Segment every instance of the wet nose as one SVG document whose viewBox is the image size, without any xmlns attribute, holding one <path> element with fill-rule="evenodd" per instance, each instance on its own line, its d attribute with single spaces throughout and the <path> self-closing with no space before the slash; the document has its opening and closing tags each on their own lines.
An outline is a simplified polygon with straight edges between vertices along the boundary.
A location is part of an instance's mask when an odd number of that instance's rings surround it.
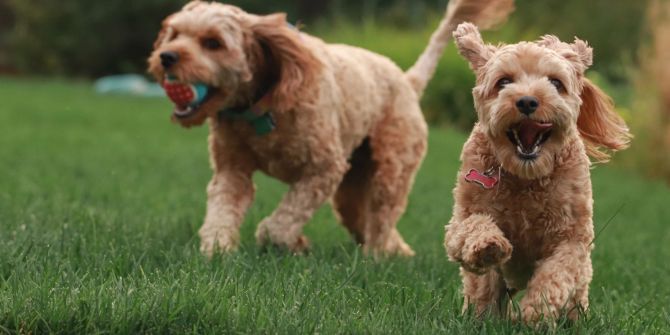
<svg viewBox="0 0 670 335">
<path fill-rule="evenodd" d="M 179 60 L 179 56 L 178 53 L 170 51 L 166 51 L 168 52 L 162 52 L 160 55 L 161 62 L 162 66 L 166 69 L 168 69 L 175 65 Z"/>
<path fill-rule="evenodd" d="M 536 97 L 528 96 L 523 96 L 516 102 L 516 106 L 518 110 L 522 113 L 526 115 L 529 115 L 535 112 L 539 106 L 539 102 L 537 98 Z"/>
</svg>

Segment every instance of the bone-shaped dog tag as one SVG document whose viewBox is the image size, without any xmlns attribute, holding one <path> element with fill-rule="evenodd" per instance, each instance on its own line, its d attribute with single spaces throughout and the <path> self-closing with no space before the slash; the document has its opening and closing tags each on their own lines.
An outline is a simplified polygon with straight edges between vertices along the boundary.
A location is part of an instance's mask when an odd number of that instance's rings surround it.
<svg viewBox="0 0 670 335">
<path fill-rule="evenodd" d="M 485 173 L 481 173 L 475 169 L 471 169 L 465 176 L 465 180 L 468 182 L 478 184 L 483 188 L 489 190 L 494 188 L 499 182 L 499 175 L 495 175 L 495 169 L 491 169 Z"/>
</svg>

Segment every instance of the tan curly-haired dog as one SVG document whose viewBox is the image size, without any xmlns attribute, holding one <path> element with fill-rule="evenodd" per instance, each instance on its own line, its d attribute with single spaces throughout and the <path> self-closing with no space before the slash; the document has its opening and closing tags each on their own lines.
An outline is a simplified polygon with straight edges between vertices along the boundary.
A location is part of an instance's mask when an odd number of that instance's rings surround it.
<svg viewBox="0 0 670 335">
<path fill-rule="evenodd" d="M 456 24 L 467 18 L 478 19 L 478 13 L 484 12 L 484 22 L 508 14 L 511 0 L 469 0 L 458 6 L 452 6 L 426 51 L 411 71 L 405 73 L 387 58 L 356 47 L 328 44 L 319 39 L 300 32 L 286 22 L 284 14 L 260 16 L 247 13 L 235 6 L 195 1 L 165 20 L 149 62 L 149 71 L 161 82 L 166 76 L 184 83 L 203 83 L 210 87 L 205 102 L 193 107 L 176 109 L 172 118 L 187 128 L 210 120 L 209 148 L 214 175 L 208 187 L 207 213 L 200 234 L 202 252 L 210 256 L 216 251 L 233 251 L 239 244 L 239 228 L 254 197 L 253 173 L 259 170 L 290 185 L 290 189 L 274 212 L 258 226 L 256 237 L 260 244 L 272 243 L 300 253 L 309 245 L 302 233 L 303 227 L 322 204 L 332 198 L 335 210 L 343 223 L 365 249 L 375 255 L 413 255 L 412 251 L 396 229 L 396 223 L 404 211 L 415 174 L 426 152 L 427 128 L 419 104 L 421 93 L 434 73 L 438 61 Z"/>
<path fill-rule="evenodd" d="M 524 320 L 532 322 L 544 317 L 551 319 L 567 314 L 570 318 L 577 318 L 580 309 L 588 308 L 588 290 L 592 275 L 590 255 L 594 238 L 592 218 L 592 196 L 589 155 L 600 162 L 608 159 L 607 150 L 615 151 L 626 148 L 631 137 L 623 120 L 615 113 L 611 99 L 583 75 L 592 62 L 592 48 L 577 38 L 573 44 L 563 43 L 553 36 L 545 36 L 539 41 L 497 46 L 485 44 L 475 25 L 465 23 L 459 26 L 454 34 L 459 51 L 469 62 L 478 79 L 473 93 L 479 121 L 465 145 L 461 157 L 462 165 L 454 193 L 455 203 L 453 216 L 446 230 L 445 245 L 450 259 L 460 263 L 466 309 L 473 306 L 479 314 L 488 310 L 505 315 L 508 298 L 519 290 L 527 290 L 520 302 L 520 309 Z"/>
</svg>

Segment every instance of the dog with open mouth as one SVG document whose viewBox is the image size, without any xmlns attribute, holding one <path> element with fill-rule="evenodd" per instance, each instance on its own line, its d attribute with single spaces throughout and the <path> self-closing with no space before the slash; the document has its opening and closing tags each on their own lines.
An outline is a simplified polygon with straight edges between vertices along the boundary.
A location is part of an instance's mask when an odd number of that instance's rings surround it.
<svg viewBox="0 0 670 335">
<path fill-rule="evenodd" d="M 610 98 L 585 77 L 585 72 L 592 64 L 592 48 L 578 38 L 570 45 L 553 36 L 544 36 L 539 41 L 495 46 L 484 43 L 476 26 L 464 22 L 453 33 L 459 50 L 476 74 L 476 86 L 473 91 L 478 120 L 461 154 L 462 166 L 454 193 L 455 204 L 452 218 L 446 228 L 445 246 L 450 259 L 460 264 L 463 283 L 464 309 L 473 308 L 479 314 L 489 311 L 503 315 L 509 313 L 509 298 L 524 288 L 526 292 L 520 303 L 521 318 L 531 323 L 542 318 L 553 319 L 562 315 L 575 318 L 588 307 L 588 292 L 592 274 L 590 254 L 593 247 L 592 192 L 590 177 L 591 158 L 600 162 L 607 161 L 611 152 L 627 148 L 631 136 L 624 122 L 615 112 Z"/>
<path fill-rule="evenodd" d="M 308 248 L 308 240 L 302 233 L 303 227 L 319 207 L 331 198 L 338 218 L 366 251 L 376 256 L 415 254 L 395 227 L 405 208 L 414 177 L 427 150 L 427 127 L 421 112 L 419 100 L 455 27 L 466 20 L 479 20 L 482 25 L 492 25 L 504 19 L 514 6 L 512 0 L 455 0 L 450 3 L 447 13 L 427 48 L 413 68 L 405 72 L 387 58 L 359 48 L 344 45 L 328 44 L 289 25 L 284 14 L 254 15 L 232 5 L 194 1 L 165 20 L 149 60 L 149 71 L 165 88 L 175 107 L 172 119 L 186 127 L 201 125 L 209 119 L 209 143 L 210 159 L 214 173 L 207 189 L 207 211 L 204 224 L 199 231 L 202 252 L 206 255 L 235 250 L 239 244 L 239 228 L 254 197 L 255 189 L 252 179 L 253 172 L 260 171 L 290 185 L 289 189 L 274 212 L 259 224 L 255 235 L 260 245 L 272 244 L 299 253 Z"/>
</svg>

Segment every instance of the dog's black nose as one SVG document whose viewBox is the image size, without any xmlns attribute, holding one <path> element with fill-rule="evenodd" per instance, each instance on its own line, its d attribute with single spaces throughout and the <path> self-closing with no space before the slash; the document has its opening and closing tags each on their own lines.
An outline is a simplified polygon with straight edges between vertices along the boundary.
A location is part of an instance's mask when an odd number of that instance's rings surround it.
<svg viewBox="0 0 670 335">
<path fill-rule="evenodd" d="M 166 69 L 168 69 L 175 65 L 179 60 L 179 54 L 175 52 L 169 51 L 165 52 L 161 52 L 160 56 L 162 66 Z"/>
<path fill-rule="evenodd" d="M 529 115 L 535 112 L 539 106 L 539 102 L 537 98 L 536 97 L 528 96 L 524 96 L 517 101 L 516 106 L 520 112 L 526 115 Z"/>
</svg>

